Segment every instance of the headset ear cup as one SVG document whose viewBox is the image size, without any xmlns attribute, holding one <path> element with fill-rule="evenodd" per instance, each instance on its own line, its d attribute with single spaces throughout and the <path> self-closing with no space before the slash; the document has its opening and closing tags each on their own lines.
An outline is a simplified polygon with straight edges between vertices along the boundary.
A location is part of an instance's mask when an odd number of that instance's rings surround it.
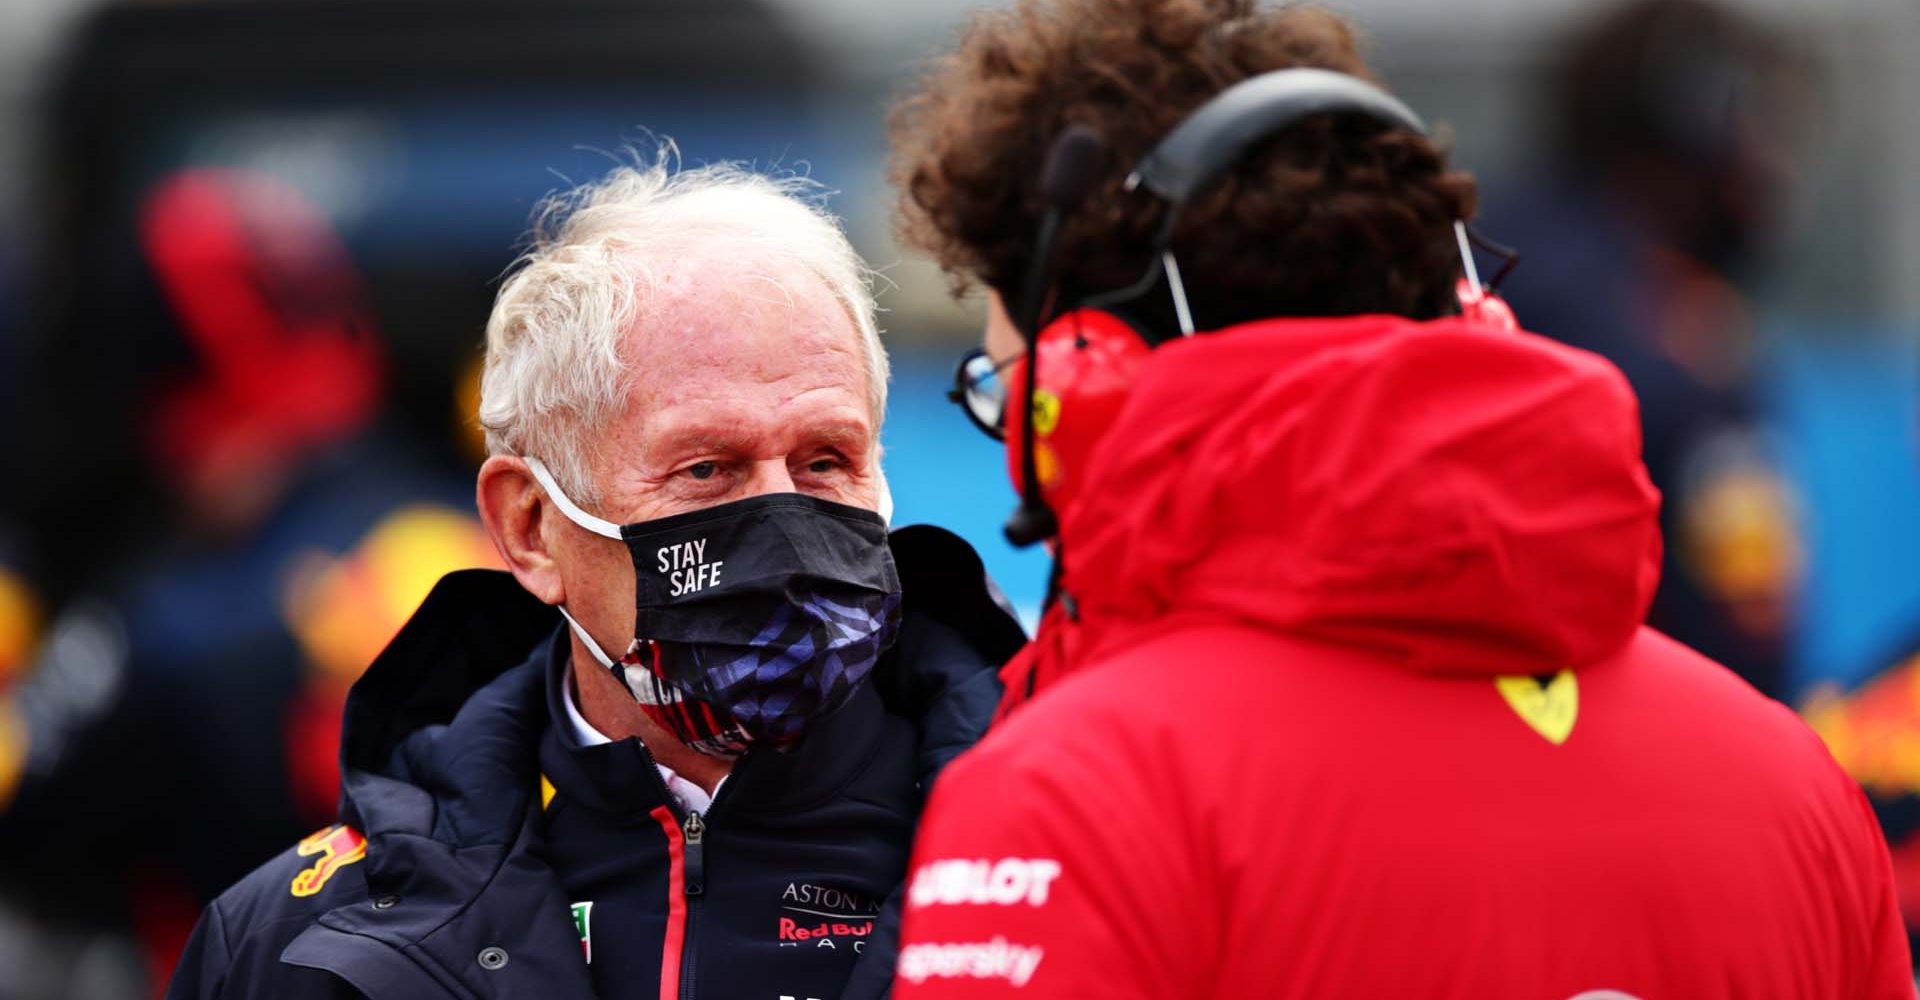
<svg viewBox="0 0 1920 1000">
<path fill-rule="evenodd" d="M 1085 308 L 1064 314 L 1042 329 L 1033 346 L 1039 357 L 1038 377 L 1030 404 L 1016 397 L 1009 404 L 1005 424 L 1009 473 L 1017 492 L 1022 484 L 1023 422 L 1033 419 L 1034 470 L 1041 495 L 1058 516 L 1065 519 L 1085 480 L 1093 452 L 1122 409 L 1137 373 L 1151 351 L 1146 340 L 1129 324 L 1110 313 Z M 1026 379 L 1024 358 L 1011 366 L 1006 378 L 1017 394 Z"/>
<path fill-rule="evenodd" d="M 1472 322 L 1510 331 L 1520 331 L 1521 327 L 1516 315 L 1508 304 L 1497 295 L 1483 289 L 1477 289 L 1463 277 L 1456 282 L 1456 294 L 1460 303 L 1462 317 Z"/>
<path fill-rule="evenodd" d="M 1516 315 L 1508 303 L 1497 295 L 1487 294 L 1467 313 L 1475 321 L 1510 332 L 1519 332 L 1522 328 Z"/>
</svg>

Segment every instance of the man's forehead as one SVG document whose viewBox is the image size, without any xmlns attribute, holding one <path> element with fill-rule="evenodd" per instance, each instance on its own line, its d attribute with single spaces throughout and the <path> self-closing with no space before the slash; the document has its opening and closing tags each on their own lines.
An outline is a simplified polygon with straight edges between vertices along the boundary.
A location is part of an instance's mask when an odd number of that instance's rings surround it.
<svg viewBox="0 0 1920 1000">
<path fill-rule="evenodd" d="M 630 455 L 697 450 L 743 453 L 777 447 L 782 439 L 860 448 L 870 444 L 875 433 L 862 335 L 842 304 L 817 274 L 795 263 L 749 259 L 727 260 L 708 255 L 664 262 L 649 276 L 652 293 L 643 301 L 636 324 L 621 346 L 630 373 L 624 418 L 610 431 Z"/>
<path fill-rule="evenodd" d="M 653 263 L 635 324 L 623 342 L 623 354 L 636 371 L 754 361 L 778 368 L 782 355 L 848 351 L 863 353 L 859 331 L 837 297 L 817 273 L 793 261 L 749 254 L 730 259 L 708 252 L 695 257 L 673 258 Z"/>
</svg>

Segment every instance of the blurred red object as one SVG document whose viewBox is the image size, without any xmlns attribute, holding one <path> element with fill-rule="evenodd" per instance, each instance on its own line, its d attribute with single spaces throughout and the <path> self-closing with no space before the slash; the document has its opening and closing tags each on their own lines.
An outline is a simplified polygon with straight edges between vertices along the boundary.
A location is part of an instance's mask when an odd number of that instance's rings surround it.
<svg viewBox="0 0 1920 1000">
<path fill-rule="evenodd" d="M 365 426 L 378 409 L 386 377 L 386 358 L 365 309 L 365 293 L 351 259 L 326 218 L 297 190 L 269 177 L 228 169 L 192 169 L 164 180 L 148 194 L 141 216 L 142 241 L 161 285 L 201 366 L 194 376 L 163 394 L 150 427 L 150 446 L 164 469 L 189 485 L 208 481 L 233 487 L 248 470 L 282 462 L 346 437 Z"/>
</svg>

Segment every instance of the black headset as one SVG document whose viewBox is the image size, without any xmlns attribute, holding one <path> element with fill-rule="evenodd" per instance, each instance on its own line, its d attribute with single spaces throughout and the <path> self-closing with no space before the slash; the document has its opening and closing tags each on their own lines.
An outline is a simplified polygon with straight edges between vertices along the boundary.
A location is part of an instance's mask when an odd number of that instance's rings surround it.
<svg viewBox="0 0 1920 1000">
<path fill-rule="evenodd" d="M 1176 221 L 1185 206 L 1256 143 L 1307 118 L 1325 114 L 1356 114 L 1424 136 L 1429 133 L 1423 120 L 1399 100 L 1378 87 L 1350 75 L 1317 68 L 1293 68 L 1268 72 L 1228 87 L 1186 117 L 1132 168 L 1123 186 L 1127 192 L 1143 189 L 1166 202 L 1169 208 L 1153 242 L 1153 256 L 1143 277 L 1133 284 L 1084 299 L 1077 306 L 1101 308 L 1138 298 L 1166 279 L 1183 336 L 1195 332 L 1178 264 L 1170 248 Z M 1105 151 L 1101 137 L 1084 124 L 1067 127 L 1049 148 L 1038 187 L 1046 204 L 1023 285 L 1015 323 L 1028 348 L 1019 401 L 1029 418 L 1021 420 L 1022 476 L 1020 504 L 1005 525 L 1006 538 L 1017 547 L 1025 547 L 1058 533 L 1057 518 L 1040 492 L 1035 465 L 1031 410 L 1038 356 L 1037 341 L 1048 320 L 1066 310 L 1056 309 L 1053 259 L 1061 222 L 1089 195 L 1099 179 Z"/>
</svg>

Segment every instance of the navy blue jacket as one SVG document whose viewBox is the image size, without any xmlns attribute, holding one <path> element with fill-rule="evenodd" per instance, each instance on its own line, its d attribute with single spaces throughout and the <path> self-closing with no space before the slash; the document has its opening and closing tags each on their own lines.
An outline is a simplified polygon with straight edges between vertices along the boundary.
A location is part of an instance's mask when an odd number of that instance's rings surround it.
<svg viewBox="0 0 1920 1000">
<path fill-rule="evenodd" d="M 997 601 L 971 548 L 947 532 L 917 526 L 893 533 L 906 610 L 900 639 L 853 701 L 819 723 L 793 752 L 752 751 L 738 762 L 705 817 L 687 814 L 670 798 L 637 739 L 581 749 L 554 719 L 568 644 L 556 616 L 503 573 L 467 570 L 444 578 L 352 691 L 344 718 L 342 819 L 257 869 L 208 906 L 168 990 L 170 998 L 272 998 L 593 997 L 596 965 L 634 995 L 661 996 L 664 982 L 681 997 L 882 996 L 891 979 L 900 887 L 923 794 L 941 767 L 979 737 L 1000 694 L 995 668 L 1024 638 Z M 573 903 L 627 899 L 624 913 L 581 913 Z M 651 915 L 630 901 L 650 896 L 660 903 Z"/>
</svg>

